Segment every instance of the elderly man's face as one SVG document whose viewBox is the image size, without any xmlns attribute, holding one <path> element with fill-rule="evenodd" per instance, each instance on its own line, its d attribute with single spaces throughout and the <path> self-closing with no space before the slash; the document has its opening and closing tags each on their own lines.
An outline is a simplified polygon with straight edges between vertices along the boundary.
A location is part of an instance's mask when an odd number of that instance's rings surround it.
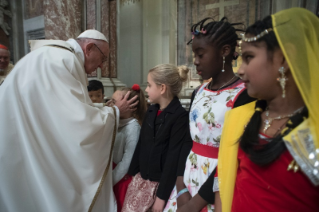
<svg viewBox="0 0 319 212">
<path fill-rule="evenodd" d="M 102 69 L 105 67 L 106 61 L 109 55 L 109 46 L 107 42 L 99 42 L 97 43 L 90 43 L 86 46 L 85 57 L 85 65 L 84 65 L 86 73 L 89 74 L 90 74 L 94 71 L 99 67 Z"/>
<path fill-rule="evenodd" d="M 10 59 L 10 56 L 8 51 L 4 49 L 0 49 L 0 69 L 4 69 L 8 67 Z"/>
</svg>

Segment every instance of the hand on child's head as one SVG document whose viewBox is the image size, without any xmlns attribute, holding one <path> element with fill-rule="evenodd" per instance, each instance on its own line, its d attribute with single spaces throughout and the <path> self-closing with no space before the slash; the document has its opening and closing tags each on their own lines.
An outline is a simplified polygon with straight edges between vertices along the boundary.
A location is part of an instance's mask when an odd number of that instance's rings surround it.
<svg viewBox="0 0 319 212">
<path fill-rule="evenodd" d="M 115 91 L 113 95 L 112 94 L 112 98 L 109 102 L 109 105 L 112 106 L 116 105 L 116 102 L 121 101 L 124 97 L 124 93 L 121 91 Z"/>
<path fill-rule="evenodd" d="M 132 112 L 136 110 L 136 106 L 138 105 L 139 101 L 135 100 L 139 97 L 137 95 L 132 98 L 128 100 L 129 96 L 131 92 L 129 91 L 125 94 L 124 98 L 123 96 L 119 96 L 123 98 L 115 102 L 115 104 L 118 108 L 120 112 L 122 115 L 123 116 Z"/>
</svg>

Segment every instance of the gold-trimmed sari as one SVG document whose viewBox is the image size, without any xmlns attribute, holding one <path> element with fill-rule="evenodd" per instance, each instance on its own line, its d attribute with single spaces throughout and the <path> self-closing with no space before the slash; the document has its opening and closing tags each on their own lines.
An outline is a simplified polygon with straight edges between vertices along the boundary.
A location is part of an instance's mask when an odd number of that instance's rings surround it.
<svg viewBox="0 0 319 212">
<path fill-rule="evenodd" d="M 273 29 L 282 51 L 288 63 L 291 72 L 309 112 L 309 117 L 283 138 L 288 150 L 302 170 L 315 186 L 319 186 L 319 88 L 319 19 L 308 10 L 300 8 L 291 8 L 277 13 L 272 16 Z M 231 210 L 235 183 L 236 179 L 238 164 L 237 156 L 239 145 L 237 142 L 243 133 L 244 129 L 254 112 L 254 102 L 249 104 L 236 108 L 226 113 L 223 131 L 221 138 L 219 153 L 218 170 L 218 175 L 220 195 L 222 203 L 222 212 L 231 212 Z"/>
</svg>

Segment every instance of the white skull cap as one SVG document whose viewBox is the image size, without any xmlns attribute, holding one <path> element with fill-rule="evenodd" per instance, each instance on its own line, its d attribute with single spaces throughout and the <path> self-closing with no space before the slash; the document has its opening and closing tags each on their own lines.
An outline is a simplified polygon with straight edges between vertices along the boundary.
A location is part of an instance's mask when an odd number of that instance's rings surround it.
<svg viewBox="0 0 319 212">
<path fill-rule="evenodd" d="M 108 41 L 104 35 L 100 32 L 96 30 L 90 29 L 88 30 L 87 30 L 82 33 L 77 37 L 80 38 L 88 38 L 98 40 L 102 40 L 107 42 L 108 44 Z"/>
</svg>

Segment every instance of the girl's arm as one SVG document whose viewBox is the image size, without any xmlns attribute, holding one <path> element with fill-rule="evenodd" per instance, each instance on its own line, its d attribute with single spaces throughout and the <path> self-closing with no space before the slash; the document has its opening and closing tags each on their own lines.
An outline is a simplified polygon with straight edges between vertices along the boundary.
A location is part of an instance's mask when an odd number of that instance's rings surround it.
<svg viewBox="0 0 319 212">
<path fill-rule="evenodd" d="M 156 199 L 152 207 L 152 212 L 163 212 L 163 210 L 165 206 L 165 201 L 157 197 L 156 198 Z"/>
<path fill-rule="evenodd" d="M 201 187 L 198 192 L 192 199 L 182 206 L 178 212 L 184 212 L 199 211 L 203 208 L 208 204 L 214 204 L 215 202 L 215 194 L 213 190 L 217 168 L 216 166 L 216 168 L 209 177 L 206 181 Z"/>
<path fill-rule="evenodd" d="M 189 192 L 185 192 L 184 194 L 180 195 L 177 199 L 177 207 L 179 208 L 188 202 L 192 197 Z M 183 189 L 187 187 L 185 185 L 184 183 L 183 176 L 178 176 L 176 182 L 176 187 L 177 193 Z"/>
<path fill-rule="evenodd" d="M 132 176 L 135 176 L 140 170 L 139 164 L 139 160 L 141 141 L 141 136 L 143 132 L 142 129 L 144 128 L 141 128 L 138 141 L 137 145 L 136 145 L 134 153 L 129 167 L 128 174 Z"/>
<path fill-rule="evenodd" d="M 171 133 L 170 131 L 169 145 L 165 164 L 164 164 L 161 178 L 156 195 L 159 198 L 165 201 L 169 199 L 171 192 L 176 182 L 177 171 L 179 160 L 180 153 L 182 146 L 183 142 L 192 142 L 189 133 L 189 128 L 188 113 L 185 111 L 176 121 L 172 128 Z"/>
<path fill-rule="evenodd" d="M 124 152 L 122 160 L 118 163 L 116 167 L 113 171 L 113 185 L 114 185 L 120 181 L 128 172 L 131 161 L 139 138 L 140 131 L 140 127 L 138 123 L 134 123 L 134 125 L 132 124 L 130 128 L 127 131 L 125 135 L 125 143 Z"/>
<path fill-rule="evenodd" d="M 177 174 L 176 187 L 177 193 L 183 189 L 187 187 L 186 186 L 184 183 L 184 178 L 183 178 L 185 170 L 185 166 L 187 158 L 192 148 L 192 143 L 191 139 L 189 139 L 185 142 L 183 142 L 183 145 L 180 154 L 178 165 Z M 186 192 L 178 197 L 177 200 L 177 207 L 180 207 L 186 203 L 192 198 L 189 192 Z M 190 134 L 189 133 L 189 138 L 191 138 Z"/>
<path fill-rule="evenodd" d="M 215 208 L 214 212 L 222 212 L 222 207 L 221 203 L 220 194 L 218 190 L 216 193 L 215 191 Z"/>
<path fill-rule="evenodd" d="M 208 203 L 198 194 L 197 193 L 194 197 L 180 208 L 177 209 L 177 212 L 198 212 L 204 208 Z"/>
</svg>

